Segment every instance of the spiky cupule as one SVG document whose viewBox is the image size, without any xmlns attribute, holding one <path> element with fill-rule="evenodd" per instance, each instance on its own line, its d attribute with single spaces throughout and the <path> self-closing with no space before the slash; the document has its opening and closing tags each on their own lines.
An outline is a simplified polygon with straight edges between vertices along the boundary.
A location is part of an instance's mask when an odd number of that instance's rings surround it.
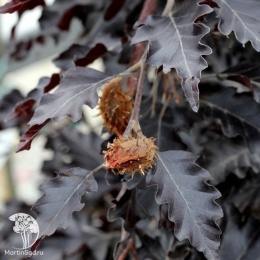
<svg viewBox="0 0 260 260">
<path fill-rule="evenodd" d="M 151 168 L 155 163 L 156 152 L 157 148 L 155 144 L 155 140 L 152 138 L 148 138 L 142 135 L 138 135 L 137 137 L 130 136 L 126 138 L 121 137 L 114 139 L 113 143 L 108 143 L 108 150 L 104 151 L 105 157 L 105 162 L 104 167 L 113 170 L 117 170 L 119 174 L 123 174 L 128 173 L 133 175 L 137 172 L 139 172 L 143 175 L 147 169 Z"/>
</svg>

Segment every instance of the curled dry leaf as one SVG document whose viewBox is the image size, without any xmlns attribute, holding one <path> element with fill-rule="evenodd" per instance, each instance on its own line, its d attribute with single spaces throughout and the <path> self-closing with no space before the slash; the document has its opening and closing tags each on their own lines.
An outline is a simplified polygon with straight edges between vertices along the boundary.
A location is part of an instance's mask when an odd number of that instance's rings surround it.
<svg viewBox="0 0 260 260">
<path fill-rule="evenodd" d="M 103 118 L 104 124 L 108 129 L 110 131 L 114 133 L 119 136 L 123 134 L 127 126 L 132 113 L 133 107 L 133 102 L 130 96 L 123 92 L 121 86 L 122 78 L 118 77 L 113 79 L 104 86 L 102 95 L 100 98 L 99 107 L 101 114 Z"/>
<path fill-rule="evenodd" d="M 125 172 L 130 173 L 133 175 L 137 172 L 140 172 L 143 176 L 145 170 L 151 168 L 155 163 L 155 157 L 157 148 L 155 144 L 155 140 L 151 138 L 148 138 L 144 136 L 138 136 L 135 138 L 130 136 L 125 139 L 122 137 L 115 139 L 113 143 L 108 145 L 108 150 L 104 152 L 105 154 L 105 163 L 104 167 L 109 168 L 113 170 L 117 170 L 119 174 L 124 174 Z"/>
</svg>

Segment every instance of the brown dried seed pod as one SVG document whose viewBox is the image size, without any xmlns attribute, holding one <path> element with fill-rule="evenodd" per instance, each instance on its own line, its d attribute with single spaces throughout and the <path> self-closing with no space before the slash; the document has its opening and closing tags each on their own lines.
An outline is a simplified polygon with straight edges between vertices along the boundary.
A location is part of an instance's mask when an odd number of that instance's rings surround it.
<svg viewBox="0 0 260 260">
<path fill-rule="evenodd" d="M 139 172 L 144 175 L 145 170 L 152 167 L 155 163 L 155 159 L 157 147 L 156 147 L 154 139 L 143 136 L 137 136 L 136 138 L 132 137 L 128 137 L 127 139 L 123 139 L 122 137 L 115 139 L 113 143 L 108 145 L 108 150 L 104 152 L 105 154 L 105 163 L 104 167 L 114 170 L 118 170 L 119 174 L 129 173 L 133 175 L 137 172 Z"/>
<path fill-rule="evenodd" d="M 123 134 L 126 128 L 132 113 L 133 107 L 133 102 L 130 96 L 124 93 L 120 86 L 122 79 L 118 77 L 113 79 L 104 86 L 102 94 L 100 98 L 99 107 L 101 114 L 103 118 L 104 124 L 108 129 L 110 131 L 114 133 L 119 136 Z"/>
</svg>

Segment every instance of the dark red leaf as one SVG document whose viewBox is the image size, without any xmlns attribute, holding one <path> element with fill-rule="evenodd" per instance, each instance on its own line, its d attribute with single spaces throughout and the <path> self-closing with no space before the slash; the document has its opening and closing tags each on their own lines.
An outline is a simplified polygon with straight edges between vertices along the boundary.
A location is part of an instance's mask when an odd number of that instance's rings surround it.
<svg viewBox="0 0 260 260">
<path fill-rule="evenodd" d="M 123 6 L 126 0 L 112 0 L 110 4 L 106 10 L 105 9 L 104 16 L 104 20 L 106 20 L 107 21 L 112 19 L 120 10 Z"/>
<path fill-rule="evenodd" d="M 213 8 L 219 8 L 218 4 L 212 0 L 204 0 L 198 4 L 202 5 L 205 4 L 206 4 Z"/>
<path fill-rule="evenodd" d="M 84 57 L 80 58 L 75 61 L 76 66 L 80 66 L 83 67 L 88 65 L 94 61 L 98 58 L 104 55 L 107 51 L 107 49 L 103 44 L 99 43 L 89 50 L 89 51 Z"/>
<path fill-rule="evenodd" d="M 6 120 L 11 120 L 15 118 L 19 118 L 22 116 L 26 116 L 28 122 L 31 118 L 34 112 L 34 111 L 33 107 L 40 102 L 40 100 L 43 94 L 48 92 L 58 85 L 60 80 L 59 74 L 54 74 L 50 77 L 52 78 L 44 77 L 39 80 L 38 86 L 35 89 L 30 92 L 25 100 L 18 103 L 14 108 L 11 113 L 7 116 Z"/>
<path fill-rule="evenodd" d="M 57 27 L 62 30 L 67 31 L 69 30 L 69 27 L 72 19 L 75 15 L 81 13 L 83 9 L 84 11 L 84 6 L 80 5 L 77 5 L 65 11 L 60 19 L 57 24 Z"/>
<path fill-rule="evenodd" d="M 241 63 L 237 65 L 229 68 L 223 72 L 219 74 L 219 77 L 224 78 L 231 80 L 236 81 L 247 87 L 247 88 L 253 92 L 255 101 L 259 103 L 260 103 L 260 65 L 256 63 L 256 65 L 245 62 Z"/>
<path fill-rule="evenodd" d="M 32 0 L 34 1 L 29 1 L 24 4 L 18 11 L 19 16 L 21 17 L 21 16 L 25 11 L 34 9 L 35 7 L 40 6 L 44 7 L 45 5 L 45 0 Z"/>
<path fill-rule="evenodd" d="M 89 48 L 89 47 L 77 44 L 73 44 L 69 49 L 62 53 L 56 58 L 53 61 L 56 66 L 64 70 L 67 70 L 76 66 L 84 67 L 88 65 L 98 58 L 105 54 L 107 51 L 107 49 L 103 44 L 99 43 L 94 46 L 95 47 Z"/>
<path fill-rule="evenodd" d="M 10 2 L 5 4 L 5 5 L 0 7 L 0 13 L 12 13 L 18 11 L 19 13 L 20 16 L 24 11 L 33 9 L 35 7 L 40 5 L 41 6 L 45 6 L 45 4 L 44 0 L 13 0 Z"/>
<path fill-rule="evenodd" d="M 16 149 L 16 152 L 19 152 L 25 150 L 30 150 L 31 144 L 33 140 L 38 133 L 50 120 L 46 120 L 45 122 L 39 125 L 36 124 L 31 127 L 21 136 L 20 141 Z"/>
</svg>

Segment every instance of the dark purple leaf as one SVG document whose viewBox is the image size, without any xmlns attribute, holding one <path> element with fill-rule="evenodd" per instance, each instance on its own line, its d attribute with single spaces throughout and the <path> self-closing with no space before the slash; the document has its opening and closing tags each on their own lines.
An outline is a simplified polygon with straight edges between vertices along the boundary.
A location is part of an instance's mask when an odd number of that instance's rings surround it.
<svg viewBox="0 0 260 260">
<path fill-rule="evenodd" d="M 157 102 L 155 106 L 155 115 L 151 117 L 152 103 L 152 99 L 148 98 L 143 101 L 141 106 L 140 119 L 140 123 L 142 130 L 145 135 L 149 137 L 153 137 L 156 139 L 156 143 L 160 151 L 185 149 L 186 147 L 179 139 L 176 133 L 176 129 L 181 127 L 185 127 L 186 122 L 183 116 L 185 112 L 184 109 L 179 108 L 172 103 L 166 110 L 163 116 L 160 121 L 160 115 L 163 108 L 162 102 Z"/>
<path fill-rule="evenodd" d="M 16 152 L 19 152 L 25 150 L 30 150 L 31 146 L 31 144 L 33 140 L 39 132 L 49 121 L 49 119 L 40 124 L 41 125 L 36 124 L 30 127 L 21 137 L 18 145 L 16 149 Z"/>
<path fill-rule="evenodd" d="M 239 135 L 243 136 L 247 143 L 251 152 L 255 153 L 259 152 L 260 146 L 260 122 L 259 118 L 260 112 L 260 105 L 253 100 L 252 96 L 243 93 L 237 95 L 235 89 L 230 88 L 226 88 L 218 92 L 211 97 L 205 100 L 201 100 L 201 105 L 203 105 L 203 110 L 206 118 L 216 119 L 220 119 L 222 125 L 222 129 L 224 134 L 229 137 L 235 137 Z"/>
<path fill-rule="evenodd" d="M 124 224 L 124 229 L 128 230 L 126 231 L 130 231 L 135 228 L 134 227 L 139 218 L 136 213 L 138 209 L 135 198 L 136 194 L 135 190 L 127 190 L 122 197 L 118 200 L 114 200 L 113 203 L 114 205 L 109 209 L 108 213 L 108 217 L 109 221 L 113 221 L 117 220 L 122 219 Z"/>
<path fill-rule="evenodd" d="M 212 186 L 206 182 L 212 178 L 208 172 L 194 163 L 198 157 L 188 152 L 182 151 L 169 151 L 165 152 L 158 152 L 157 159 L 157 170 L 155 174 L 147 176 L 148 186 L 157 185 L 156 202 L 160 205 L 167 203 L 169 208 L 168 212 L 169 220 L 175 223 L 174 230 L 176 237 L 180 240 L 188 238 L 191 244 L 199 251 L 203 252 L 207 259 L 215 260 L 218 259 L 218 249 L 220 242 L 220 231 L 215 222 L 217 219 L 221 218 L 223 214 L 220 206 L 214 201 L 222 195 Z"/>
<path fill-rule="evenodd" d="M 254 176 L 254 177 L 249 179 L 249 178 L 245 179 L 241 186 L 237 187 L 233 194 L 232 198 L 231 200 L 236 207 L 242 214 L 251 216 L 255 218 L 256 219 L 260 220 L 260 176 L 259 174 Z"/>
<path fill-rule="evenodd" d="M 221 245 L 220 250 L 220 256 L 222 260 L 246 260 L 257 259 L 259 258 L 260 240 L 260 222 L 250 218 L 245 222 L 242 217 L 236 209 L 232 206 L 228 206 L 225 212 L 227 223 L 225 228 Z"/>
<path fill-rule="evenodd" d="M 13 48 L 10 56 L 12 59 L 13 60 L 17 60 L 19 61 L 27 58 L 30 51 L 34 46 L 35 45 L 40 45 L 40 46 L 45 44 L 45 38 L 50 37 L 55 37 L 55 33 L 52 33 L 48 34 L 44 33 L 36 37 L 28 38 L 15 44 Z"/>
<path fill-rule="evenodd" d="M 199 5 L 206 4 L 213 8 L 219 8 L 219 6 L 212 0 L 204 0 L 198 4 L 201 4 Z"/>
<path fill-rule="evenodd" d="M 84 14 L 84 10 L 85 6 L 83 5 L 76 5 L 71 8 L 65 11 L 60 19 L 57 24 L 57 26 L 60 30 L 67 31 L 69 30 L 71 22 L 74 16 L 79 16 L 80 18 L 82 11 Z"/>
<path fill-rule="evenodd" d="M 107 21 L 112 19 L 120 10 L 126 1 L 127 0 L 112 0 L 110 4 L 105 11 L 104 16 L 104 20 L 106 20 Z"/>
<path fill-rule="evenodd" d="M 252 169 L 253 172 L 257 174 L 260 170 L 260 157 L 258 153 L 252 154 L 248 148 L 243 140 L 234 140 L 228 139 L 222 136 L 215 137 L 211 136 L 212 139 L 207 142 L 204 146 L 205 148 L 204 152 L 205 156 L 205 165 L 203 165 L 211 174 L 214 178 L 213 183 L 215 185 L 221 182 L 225 181 L 228 174 L 232 173 L 241 178 L 245 177 L 248 169 Z"/>
<path fill-rule="evenodd" d="M 214 0 L 218 5 L 220 7 L 215 10 L 220 20 L 218 27 L 220 32 L 225 35 L 229 35 L 233 30 L 235 34 L 237 39 L 237 40 L 243 44 L 243 45 L 249 41 L 251 42 L 253 47 L 258 51 L 260 51 L 260 33 L 258 25 L 259 25 L 260 21 L 259 11 L 260 7 L 260 1 L 253 1 L 231 0 Z"/>
<path fill-rule="evenodd" d="M 40 231 L 40 235 L 39 237 L 52 235 L 59 226 L 66 228 L 72 215 L 73 211 L 79 211 L 85 206 L 81 202 L 81 198 L 85 192 L 90 192 L 97 191 L 98 186 L 93 176 L 92 172 L 87 171 L 80 168 L 72 168 L 66 172 L 61 173 L 55 178 L 48 181 L 41 186 L 41 191 L 45 194 L 37 201 L 33 207 L 33 210 L 38 214 L 37 221 Z"/>
<path fill-rule="evenodd" d="M 94 46 L 95 47 L 89 48 L 89 47 L 77 44 L 73 44 L 69 49 L 59 55 L 59 57 L 55 58 L 53 61 L 56 66 L 64 70 L 69 70 L 67 69 L 73 68 L 77 66 L 84 67 L 88 65 L 98 58 L 105 54 L 107 51 L 106 47 L 103 44 L 99 43 Z"/>
<path fill-rule="evenodd" d="M 66 166 L 70 168 L 76 166 L 89 170 L 90 170 L 103 163 L 103 156 L 99 152 L 101 144 L 103 140 L 99 136 L 94 133 L 86 134 L 88 135 L 82 133 L 75 128 L 69 127 L 71 128 L 65 128 L 58 132 L 48 136 L 48 141 L 45 148 L 52 150 L 54 152 L 54 156 L 51 160 L 44 163 L 44 170 L 49 173 L 62 169 Z M 70 159 L 68 164 L 68 158 Z"/>
<path fill-rule="evenodd" d="M 197 18 L 213 11 L 214 10 L 207 5 L 198 6 L 198 1 L 182 1 L 175 4 L 173 13 L 166 17 L 158 16 L 150 16 L 144 21 L 140 21 L 136 23 L 137 31 L 131 42 L 133 44 L 145 41 L 149 41 L 149 51 L 147 61 L 149 64 L 158 67 L 163 66 L 163 72 L 168 73 L 171 68 L 175 68 L 182 81 L 182 85 L 185 95 L 193 110 L 197 113 L 199 105 L 199 92 L 198 85 L 201 75 L 201 71 L 207 67 L 207 63 L 201 55 L 208 55 L 211 53 L 211 49 L 207 46 L 199 42 L 209 31 L 208 27 L 201 23 L 193 23 Z"/>
<path fill-rule="evenodd" d="M 59 74 L 54 74 L 50 77 L 52 78 L 46 77 L 44 77 L 40 79 L 37 87 L 31 91 L 30 91 L 25 100 L 18 103 L 16 105 L 13 109 L 11 113 L 8 115 L 7 120 L 11 120 L 15 118 L 19 118 L 24 115 L 28 118 L 28 122 L 32 116 L 34 111 L 33 112 L 33 107 L 39 103 L 41 98 L 43 94 L 48 92 L 58 85 L 60 80 Z"/>
<path fill-rule="evenodd" d="M 255 65 L 245 62 L 244 62 L 230 68 L 219 74 L 219 77 L 224 78 L 228 78 L 226 79 L 236 81 L 238 82 L 245 86 L 250 90 L 253 91 L 255 101 L 259 103 L 260 103 L 260 66 L 259 64 Z"/>
<path fill-rule="evenodd" d="M 12 0 L 12 1 L 7 3 L 3 6 L 0 7 L 0 13 L 12 13 L 18 11 L 19 15 L 21 15 L 24 11 L 33 9 L 34 8 L 37 6 L 45 6 L 45 4 L 44 0 Z"/>
<path fill-rule="evenodd" d="M 45 121 L 49 119 L 56 121 L 61 120 L 68 116 L 74 122 L 78 121 L 82 115 L 82 106 L 85 104 L 93 108 L 97 105 L 98 100 L 97 89 L 105 83 L 113 78 L 113 76 L 108 76 L 98 71 L 88 68 L 79 68 L 69 70 L 64 73 L 59 86 L 56 91 L 52 94 L 45 94 L 42 98 L 38 109 L 36 109 L 35 113 L 29 123 L 30 125 L 41 124 Z"/>
<path fill-rule="evenodd" d="M 46 30 L 50 30 L 51 28 L 55 28 L 55 27 L 66 31 L 68 30 L 73 17 L 78 17 L 79 19 L 81 15 L 91 10 L 87 10 L 91 7 L 86 1 L 82 0 L 76 0 L 72 1 L 68 0 L 57 0 L 59 1 L 55 1 L 53 5 L 49 6 L 44 9 L 40 18 L 39 21 L 42 29 Z"/>
<path fill-rule="evenodd" d="M 18 90 L 14 89 L 9 93 L 1 98 L 0 101 L 0 130 L 10 127 L 12 127 L 21 124 L 24 120 L 24 118 L 22 117 L 15 119 L 17 120 L 8 121 L 6 120 L 8 116 L 12 110 L 15 105 L 23 100 L 23 96 L 22 95 Z"/>
</svg>

